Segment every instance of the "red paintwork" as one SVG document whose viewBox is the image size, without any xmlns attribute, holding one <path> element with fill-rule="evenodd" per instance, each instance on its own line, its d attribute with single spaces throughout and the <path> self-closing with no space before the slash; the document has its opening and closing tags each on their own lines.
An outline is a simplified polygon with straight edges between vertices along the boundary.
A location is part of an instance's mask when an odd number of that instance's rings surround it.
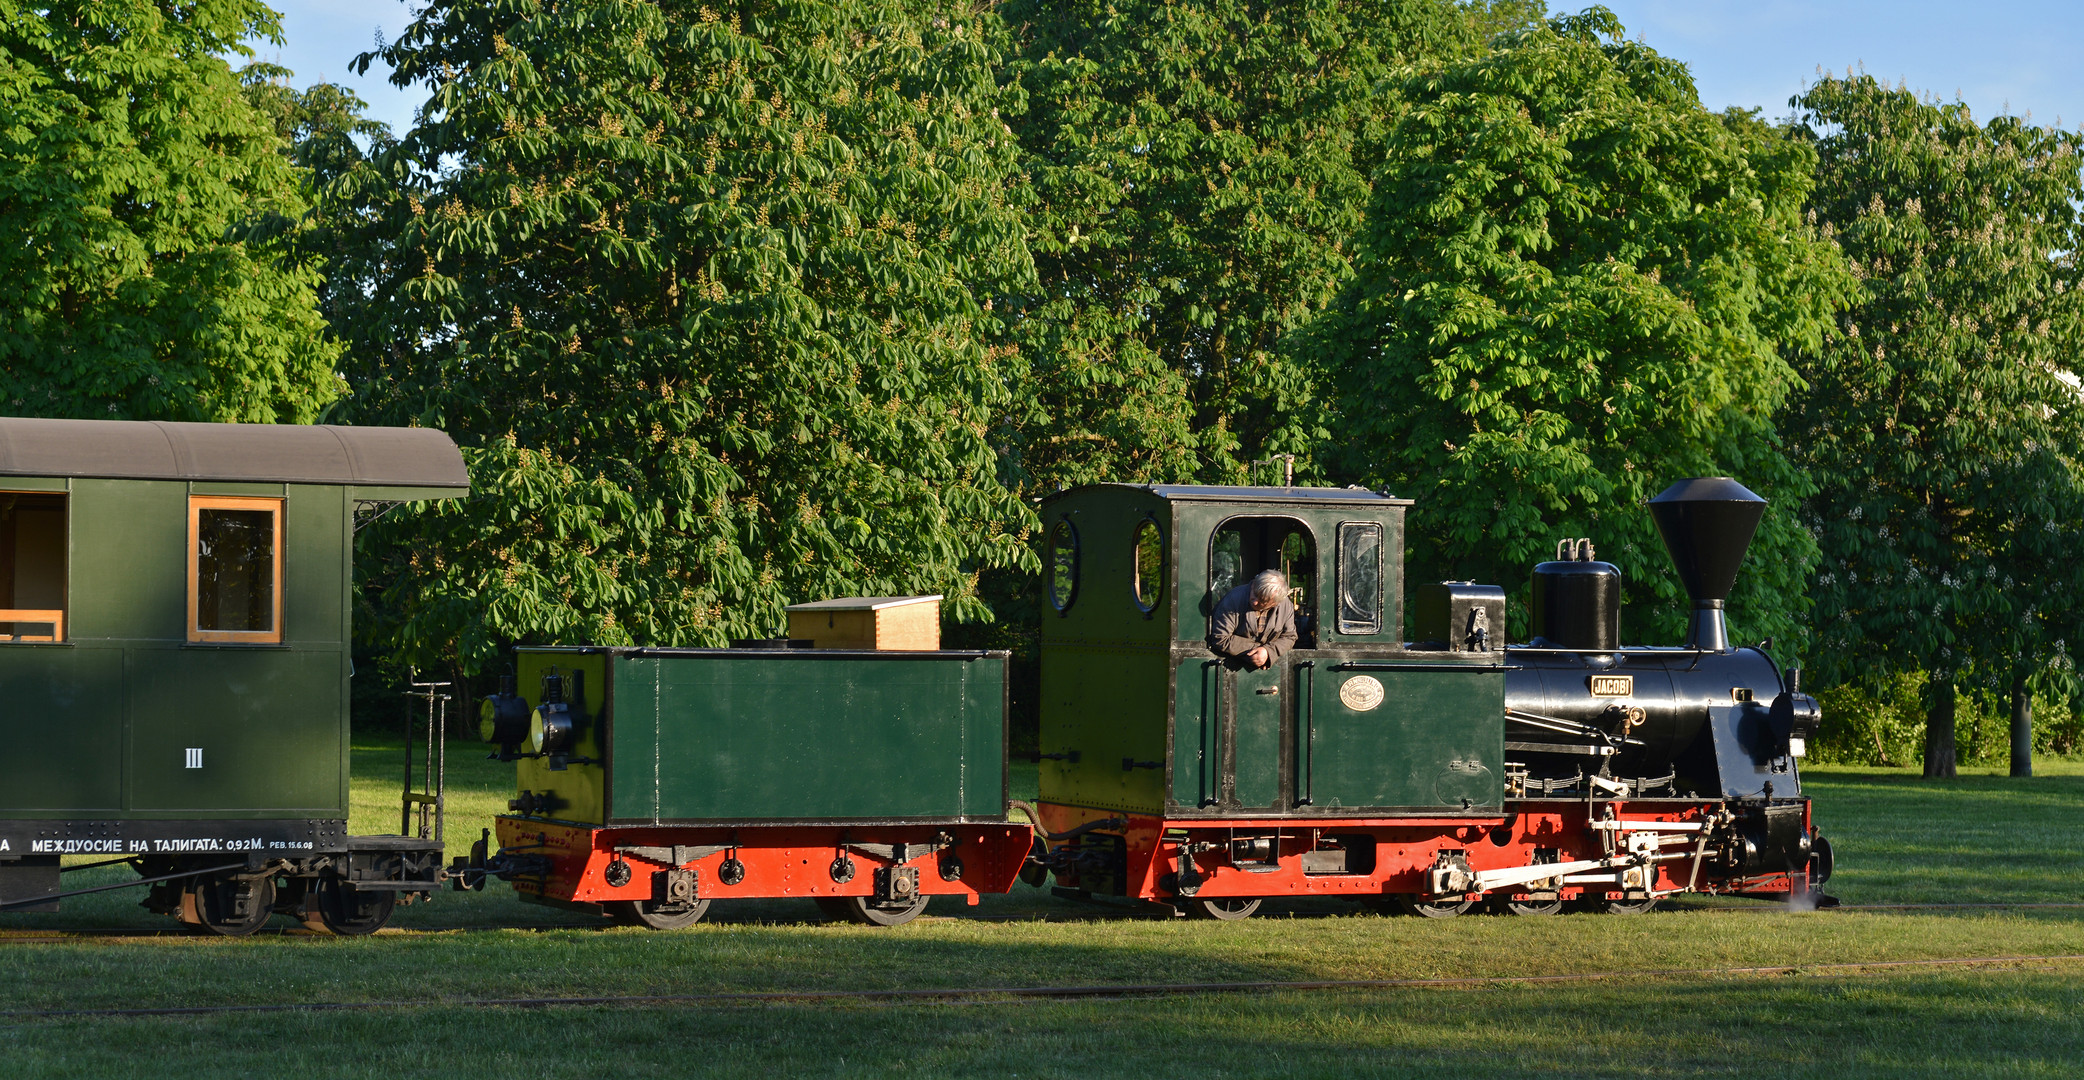
<svg viewBox="0 0 2084 1080">
<path fill-rule="evenodd" d="M 1606 857 L 1600 833 L 1588 828 L 1590 808 L 1583 800 L 1509 803 L 1509 813 L 1487 818 L 1280 819 L 1180 820 L 1047 803 L 1039 804 L 1043 831 L 1059 835 L 1089 821 L 1127 817 L 1128 825 L 1087 834 L 1123 837 L 1126 851 L 1126 881 L 1083 884 L 1073 874 L 1057 874 L 1059 885 L 1166 903 L 1179 899 L 1162 882 L 1177 867 L 1178 840 L 1218 842 L 1218 849 L 1195 854 L 1194 863 L 1202 880 L 1195 895 L 1198 899 L 1303 896 L 1379 897 L 1427 892 L 1426 877 L 1441 851 L 1463 852 L 1473 871 L 1495 870 L 1529 865 L 1536 849 L 1556 849 L 1559 862 Z M 1314 847 L 1315 836 L 1367 834 L 1376 840 L 1376 866 L 1366 874 L 1304 874 L 1300 856 Z M 1711 816 L 1721 808 L 1716 802 L 1684 803 L 1660 800 L 1595 804 L 1602 816 L 1610 805 L 1624 821 L 1692 822 Z M 1232 831 L 1260 837 L 1280 831 L 1279 867 L 1249 870 L 1232 866 L 1225 847 Z M 1788 893 L 1790 875 L 1776 874 L 1739 879 L 1715 879 L 1705 862 L 1695 888 L 1706 893 Z M 1691 857 L 1659 864 L 1658 891 L 1685 887 L 1693 865 Z M 1622 899 L 1620 892 L 1585 897 L 1586 886 L 1568 886 L 1558 892 L 1563 899 Z"/>
<path fill-rule="evenodd" d="M 604 877 L 618 847 L 738 845 L 685 863 L 697 871 L 699 895 L 705 899 L 872 896 L 875 870 L 891 862 L 856 850 L 845 850 L 857 868 L 850 882 L 834 883 L 828 869 L 845 844 L 926 844 L 944 832 L 957 840 L 951 852 L 961 858 L 963 872 L 957 881 L 944 880 L 939 872 L 940 852 L 914 856 L 905 863 L 919 868 L 919 892 L 925 895 L 960 895 L 974 905 L 980 895 L 1009 892 L 1028 853 L 1033 833 L 1022 823 L 942 824 L 892 826 L 818 826 L 772 825 L 729 827 L 682 826 L 586 827 L 504 816 L 497 819 L 497 844 L 509 854 L 549 856 L 552 868 L 546 879 L 521 874 L 510 881 L 517 892 L 552 900 L 588 903 L 616 900 L 651 900 L 654 896 L 653 872 L 671 868 L 664 863 L 624 855 L 633 873 L 629 884 L 616 889 Z M 734 854 L 745 866 L 746 876 L 738 885 L 725 885 L 719 878 L 719 866 Z"/>
</svg>

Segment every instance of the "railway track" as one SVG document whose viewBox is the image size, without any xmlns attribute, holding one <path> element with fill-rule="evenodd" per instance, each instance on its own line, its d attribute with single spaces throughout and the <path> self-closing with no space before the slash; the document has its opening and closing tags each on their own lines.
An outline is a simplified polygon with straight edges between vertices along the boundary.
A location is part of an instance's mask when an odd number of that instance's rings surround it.
<svg viewBox="0 0 2084 1080">
<path fill-rule="evenodd" d="M 1393 979 L 1253 981 L 969 987 L 863 990 L 809 990 L 437 1000 L 397 1000 L 35 1010 L 0 1010 L 0 1023 L 43 1020 L 388 1011 L 436 1008 L 493 1009 L 549 1009 L 623 1006 L 744 1007 L 787 1005 L 965 1005 L 1031 1001 L 1183 996 L 1248 993 L 1291 993 L 1538 985 L 1648 979 L 1782 976 L 1796 974 L 1854 977 L 1903 970 L 2084 963 L 2084 954 L 2035 955 L 1610 971 L 1540 975 L 1496 975 Z"/>
<path fill-rule="evenodd" d="M 85 927 L 0 929 L 0 945 L 80 942 L 141 939 L 178 939 L 186 941 L 224 941 L 235 940 L 198 934 L 183 927 Z M 1127 910 L 1084 913 L 1055 912 L 921 917 L 917 922 L 1051 922 L 1058 923 L 1165 919 L 1163 914 Z M 2084 902 L 1991 902 L 1987 903 L 1919 903 L 1847 905 L 1818 910 L 1823 914 L 1866 912 L 1976 910 L 2084 910 Z M 547 924 L 390 927 L 380 933 L 387 938 L 477 932 L 603 932 L 619 928 L 605 921 L 598 924 L 568 923 Z M 1668 914 L 1785 914 L 1788 909 L 1775 903 L 1738 906 L 1702 906 L 1671 910 Z M 259 929 L 248 937 L 328 938 L 332 936 L 285 925 Z M 1307 911 L 1274 913 L 1267 918 L 1314 919 L 1351 916 L 1349 912 Z M 728 920 L 713 920 L 713 924 L 731 925 Z"/>
</svg>

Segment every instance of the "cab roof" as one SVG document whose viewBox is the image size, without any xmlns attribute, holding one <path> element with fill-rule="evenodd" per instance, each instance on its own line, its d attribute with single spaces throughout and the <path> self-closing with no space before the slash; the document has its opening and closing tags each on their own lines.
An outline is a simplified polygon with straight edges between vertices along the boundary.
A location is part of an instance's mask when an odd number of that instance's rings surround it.
<svg viewBox="0 0 2084 1080">
<path fill-rule="evenodd" d="M 1110 483 L 1079 485 L 1044 497 L 1041 501 L 1046 503 L 1081 492 L 1107 489 L 1145 491 L 1169 500 L 1190 501 L 1285 502 L 1304 502 L 1318 504 L 1361 504 L 1379 506 L 1410 506 L 1413 500 L 1357 487 L 1266 487 L 1191 485 L 1157 485 Z"/>
</svg>

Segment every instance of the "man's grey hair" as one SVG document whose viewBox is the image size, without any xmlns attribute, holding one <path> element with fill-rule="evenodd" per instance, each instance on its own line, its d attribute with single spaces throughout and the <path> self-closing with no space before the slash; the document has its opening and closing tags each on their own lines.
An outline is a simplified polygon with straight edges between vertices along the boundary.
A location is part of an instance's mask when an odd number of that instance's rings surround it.
<svg viewBox="0 0 2084 1080">
<path fill-rule="evenodd" d="M 1255 602 L 1268 600 L 1281 601 L 1287 599 L 1289 592 L 1288 582 L 1284 574 L 1276 570 L 1266 570 L 1255 576 L 1251 583 L 1251 596 Z"/>
</svg>

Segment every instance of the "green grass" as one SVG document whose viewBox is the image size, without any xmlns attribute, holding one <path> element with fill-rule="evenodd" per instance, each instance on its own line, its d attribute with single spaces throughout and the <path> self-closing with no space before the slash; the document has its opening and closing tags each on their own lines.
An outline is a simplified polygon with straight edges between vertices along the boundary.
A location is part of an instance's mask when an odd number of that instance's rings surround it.
<svg viewBox="0 0 2084 1080">
<path fill-rule="evenodd" d="M 399 913 L 399 927 L 500 927 L 345 940 L 295 934 L 230 942 L 182 936 L 0 946 L 0 1009 L 53 1009 L 323 1001 L 410 1003 L 363 1013 L 0 1021 L 0 1056 L 17 1076 L 220 1073 L 245 1066 L 329 1075 L 588 1076 L 636 1073 L 736 1076 L 983 1075 L 1063 1077 L 1412 1075 L 1676 1076 L 2069 1075 L 2084 1054 L 2084 962 L 2018 963 L 1992 968 L 1823 969 L 1820 965 L 1942 958 L 2084 955 L 2084 908 L 2010 908 L 1796 913 L 1745 901 L 1685 901 L 1645 917 L 1380 918 L 1332 901 L 1289 904 L 1243 924 L 1201 924 L 1156 917 L 1078 919 L 1096 910 L 1025 888 L 967 912 L 956 902 L 895 931 L 817 923 L 807 902 L 753 902 L 712 908 L 711 921 L 674 934 L 603 928 L 597 918 L 518 903 L 497 884 L 482 894 L 445 894 Z M 1851 904 L 2084 902 L 2084 765 L 2044 761 L 2040 778 L 1969 775 L 1943 783 L 1888 769 L 1812 768 L 1805 778 L 1840 865 L 1830 890 Z M 1505 977 L 1635 972 L 1603 981 L 1084 1001 L 611 1006 L 553 1010 L 479 1009 L 454 1003 L 491 998 L 829 989 L 949 988 L 1057 984 Z M 507 771 L 461 748 L 451 759 L 451 850 L 461 852 L 506 798 Z M 373 746 L 355 755 L 355 830 L 396 828 L 397 748 Z M 46 926 L 165 926 L 121 893 L 72 901 L 64 913 L 0 915 L 0 931 Z M 1654 973 L 1807 964 L 1784 976 Z"/>
</svg>

